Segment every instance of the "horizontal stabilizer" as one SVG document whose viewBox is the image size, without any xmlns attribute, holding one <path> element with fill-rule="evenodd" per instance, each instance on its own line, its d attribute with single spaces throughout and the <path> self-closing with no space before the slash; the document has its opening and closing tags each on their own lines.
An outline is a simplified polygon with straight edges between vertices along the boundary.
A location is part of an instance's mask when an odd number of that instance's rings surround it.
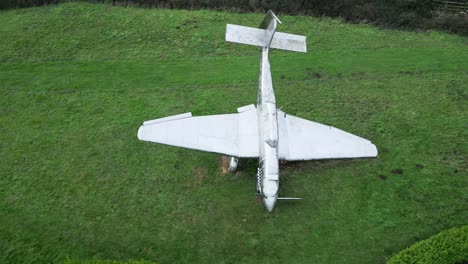
<svg viewBox="0 0 468 264">
<path fill-rule="evenodd" d="M 267 31 L 263 29 L 241 26 L 237 25 L 227 24 L 226 35 L 225 37 L 226 41 L 231 42 L 243 44 L 252 45 L 260 47 L 267 47 L 268 43 L 267 35 Z M 286 50 L 300 52 L 307 52 L 306 41 L 306 37 L 304 36 L 285 33 L 280 32 L 276 32 L 270 44 L 270 48 Z"/>
</svg>

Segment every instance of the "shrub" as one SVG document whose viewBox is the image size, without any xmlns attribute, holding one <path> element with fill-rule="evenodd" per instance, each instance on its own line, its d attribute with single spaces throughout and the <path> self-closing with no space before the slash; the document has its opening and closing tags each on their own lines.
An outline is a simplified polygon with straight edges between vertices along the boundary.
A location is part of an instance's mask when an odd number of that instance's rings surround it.
<svg viewBox="0 0 468 264">
<path fill-rule="evenodd" d="M 467 15 L 446 14 L 435 16 L 436 7 L 433 0 L 311 0 L 307 1 L 297 0 L 0 0 L 0 9 L 24 7 L 51 4 L 62 2 L 79 1 L 109 3 L 115 5 L 172 8 L 177 9 L 202 9 L 223 10 L 239 12 L 264 12 L 271 8 L 274 12 L 298 15 L 306 15 L 340 17 L 355 23 L 370 22 L 387 27 L 412 28 L 436 28 L 466 35 L 468 30 L 468 19 Z"/>
<path fill-rule="evenodd" d="M 434 23 L 434 27 L 442 29 L 451 32 L 463 35 L 468 35 L 468 15 L 466 14 L 460 13 L 456 14 L 452 13 L 448 13 L 442 12 L 443 13 L 438 13 L 436 17 L 433 19 L 432 23 Z"/>
<path fill-rule="evenodd" d="M 451 263 L 449 264 L 460 263 L 466 263 L 468 260 L 468 226 L 463 226 L 463 227 L 446 230 L 434 236 L 419 242 L 400 252 L 389 260 L 388 264 L 411 263 L 438 264 Z"/>
</svg>

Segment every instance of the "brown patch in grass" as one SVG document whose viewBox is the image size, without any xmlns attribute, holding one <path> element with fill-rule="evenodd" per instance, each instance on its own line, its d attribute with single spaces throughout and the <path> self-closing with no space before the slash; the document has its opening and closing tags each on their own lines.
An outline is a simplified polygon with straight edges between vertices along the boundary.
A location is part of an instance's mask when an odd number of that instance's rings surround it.
<svg viewBox="0 0 468 264">
<path fill-rule="evenodd" d="M 230 158 L 227 156 L 223 155 L 222 157 L 221 155 L 221 166 L 223 174 L 225 174 L 229 173 L 228 167 L 229 169 Z"/>
<path fill-rule="evenodd" d="M 292 167 L 297 167 L 298 163 L 297 161 L 288 161 L 280 160 L 279 163 L 279 167 L 280 169 Z"/>
<path fill-rule="evenodd" d="M 391 173 L 396 174 L 403 174 L 403 170 L 399 168 L 397 169 L 393 169 L 391 172 Z"/>
<path fill-rule="evenodd" d="M 243 171 L 238 170 L 235 172 L 235 176 L 237 176 L 242 177 L 240 176 L 244 176 L 247 174 Z"/>
<path fill-rule="evenodd" d="M 206 175 L 206 171 L 205 168 L 201 167 L 196 167 L 195 170 L 195 177 L 200 180 L 203 180 L 204 179 Z"/>
<path fill-rule="evenodd" d="M 195 187 L 199 187 L 202 183 L 202 182 L 206 175 L 206 169 L 203 167 L 199 166 L 194 168 L 194 178 L 193 184 Z"/>
<path fill-rule="evenodd" d="M 315 78 L 320 79 L 322 76 L 320 73 L 316 72 L 315 72 L 311 75 Z"/>
</svg>

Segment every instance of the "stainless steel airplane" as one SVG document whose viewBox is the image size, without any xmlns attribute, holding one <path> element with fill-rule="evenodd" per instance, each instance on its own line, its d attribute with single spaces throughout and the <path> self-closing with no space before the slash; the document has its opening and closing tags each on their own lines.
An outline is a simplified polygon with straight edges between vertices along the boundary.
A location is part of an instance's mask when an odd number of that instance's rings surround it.
<svg viewBox="0 0 468 264">
<path fill-rule="evenodd" d="M 373 157 L 377 156 L 377 148 L 370 141 L 330 126 L 321 124 L 286 114 L 277 108 L 272 82 L 269 59 L 269 52 L 271 48 L 302 52 L 306 52 L 306 38 L 302 36 L 276 32 L 277 24 L 282 22 L 269 10 L 258 28 L 254 28 L 228 24 L 226 32 L 226 41 L 257 46 L 261 49 L 261 58 L 257 106 L 249 105 L 238 108 L 238 113 L 192 117 L 191 112 L 153 120 L 145 121 L 138 131 L 138 136 L 140 140 L 223 154 L 230 156 L 229 171 L 235 171 L 238 164 L 238 158 L 259 158 L 257 177 L 257 193 L 262 196 L 264 206 L 268 211 L 272 211 L 278 199 L 301 199 L 278 197 L 279 183 L 279 160 L 293 161 L 298 160 L 312 160 L 321 159 Z"/>
</svg>

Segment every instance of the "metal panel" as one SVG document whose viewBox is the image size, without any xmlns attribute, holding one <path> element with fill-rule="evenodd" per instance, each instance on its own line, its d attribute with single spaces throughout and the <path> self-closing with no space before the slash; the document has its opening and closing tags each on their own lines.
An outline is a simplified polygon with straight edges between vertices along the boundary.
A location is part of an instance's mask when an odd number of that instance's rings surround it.
<svg viewBox="0 0 468 264">
<path fill-rule="evenodd" d="M 247 111 L 251 111 L 256 109 L 255 105 L 253 104 L 249 104 L 251 105 L 248 105 L 237 108 L 237 111 L 240 113 Z"/>
<path fill-rule="evenodd" d="M 318 159 L 349 158 L 374 157 L 378 155 L 377 148 L 368 140 L 336 128 L 286 114 L 278 109 L 279 139 L 279 158 L 285 160 L 309 160 Z"/>
<path fill-rule="evenodd" d="M 150 120 L 144 122 L 143 125 L 147 125 L 157 123 L 165 122 L 173 120 L 181 119 L 185 118 L 192 117 L 191 111 L 187 113 L 180 114 L 178 115 L 170 116 L 162 118 Z"/>
<path fill-rule="evenodd" d="M 265 30 L 266 34 L 265 35 L 265 43 L 264 47 L 268 47 L 269 48 L 271 44 L 273 38 L 276 32 L 277 20 L 273 19 L 270 23 Z"/>
<path fill-rule="evenodd" d="M 227 24 L 225 39 L 226 41 L 231 42 L 257 46 L 262 48 L 265 44 L 265 30 L 256 28 Z"/>
<path fill-rule="evenodd" d="M 140 127 L 138 131 L 138 137 L 140 140 L 153 142 L 199 150 L 218 153 L 236 157 L 258 157 L 258 129 L 256 109 L 236 114 L 214 115 L 185 118 L 147 124 Z"/>
<path fill-rule="evenodd" d="M 281 24 L 282 23 L 274 13 L 270 10 L 268 10 L 259 26 L 260 29 L 267 29 L 268 27 L 271 23 L 274 20 L 279 23 Z"/>
<path fill-rule="evenodd" d="M 306 39 L 306 37 L 301 35 L 297 35 L 279 32 L 276 32 L 270 46 L 272 48 L 292 51 L 301 52 L 307 52 Z"/>
<path fill-rule="evenodd" d="M 239 156 L 246 157 L 259 157 L 259 136 L 258 123 L 257 112 L 255 106 L 248 111 L 241 112 L 239 115 L 238 130 L 238 138 Z"/>
<path fill-rule="evenodd" d="M 272 39 L 270 44 L 270 48 L 286 50 L 300 52 L 307 52 L 306 41 L 306 37 L 304 36 L 285 33 L 280 32 L 276 32 L 269 30 L 270 34 L 267 34 L 267 30 L 242 26 L 237 25 L 227 24 L 225 39 L 226 41 L 243 44 L 251 45 L 259 47 L 264 47 L 268 46 L 268 36 L 274 35 Z"/>
</svg>

